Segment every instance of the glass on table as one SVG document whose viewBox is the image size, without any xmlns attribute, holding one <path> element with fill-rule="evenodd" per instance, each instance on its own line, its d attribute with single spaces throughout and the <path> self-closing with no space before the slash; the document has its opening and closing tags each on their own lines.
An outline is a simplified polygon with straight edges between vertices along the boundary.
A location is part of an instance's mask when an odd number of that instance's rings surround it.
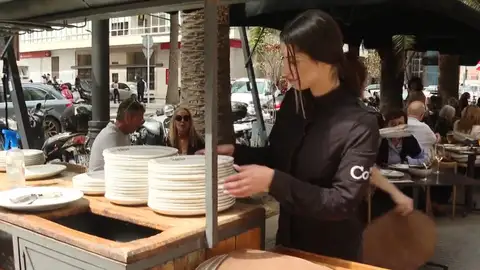
<svg viewBox="0 0 480 270">
<path fill-rule="evenodd" d="M 437 170 L 433 173 L 438 174 L 440 173 L 440 163 L 443 159 L 445 156 L 445 148 L 443 145 L 439 144 L 435 144 L 434 147 L 434 157 L 437 164 Z"/>
<path fill-rule="evenodd" d="M 449 144 L 453 144 L 455 142 L 454 139 L 453 131 L 449 131 L 446 136 L 447 140 Z"/>
</svg>

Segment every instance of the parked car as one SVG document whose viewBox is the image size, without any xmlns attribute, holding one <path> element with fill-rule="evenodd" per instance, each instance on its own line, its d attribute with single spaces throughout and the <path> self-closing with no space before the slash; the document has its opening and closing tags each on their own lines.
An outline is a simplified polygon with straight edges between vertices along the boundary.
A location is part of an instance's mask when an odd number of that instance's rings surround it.
<svg viewBox="0 0 480 270">
<path fill-rule="evenodd" d="M 248 113 L 252 115 L 255 114 L 252 95 L 250 91 L 248 91 L 252 89 L 247 86 L 247 82 L 249 84 L 249 78 L 240 78 L 233 83 L 231 89 L 231 101 L 242 102 L 248 104 Z M 272 100 L 272 95 L 277 92 L 277 88 L 273 82 L 267 79 L 258 78 L 260 79 L 256 79 L 256 83 L 258 91 L 261 106 L 265 105 L 271 98 Z"/>
<path fill-rule="evenodd" d="M 71 102 L 63 97 L 61 93 L 56 90 L 52 85 L 37 83 L 26 83 L 22 84 L 25 101 L 28 110 L 35 108 L 38 103 L 45 103 L 45 107 L 48 111 L 45 117 L 45 133 L 46 137 L 51 137 L 61 132 L 61 125 L 60 118 L 65 109 L 71 105 Z M 5 105 L 3 85 L 0 85 L 0 117 L 5 118 Z M 13 108 L 13 103 L 11 100 L 10 92 L 7 96 L 8 117 L 14 119 L 15 119 L 15 114 Z"/>
<path fill-rule="evenodd" d="M 119 89 L 119 95 L 120 101 L 127 99 L 131 97 L 137 98 L 138 96 L 137 87 L 137 83 L 135 82 L 128 82 L 124 83 L 120 82 L 118 83 Z M 110 86 L 110 100 L 113 100 L 113 82 Z M 154 100 L 155 98 L 154 91 L 150 91 L 150 100 Z M 144 96 L 145 102 L 147 99 L 147 94 L 145 91 Z"/>
</svg>

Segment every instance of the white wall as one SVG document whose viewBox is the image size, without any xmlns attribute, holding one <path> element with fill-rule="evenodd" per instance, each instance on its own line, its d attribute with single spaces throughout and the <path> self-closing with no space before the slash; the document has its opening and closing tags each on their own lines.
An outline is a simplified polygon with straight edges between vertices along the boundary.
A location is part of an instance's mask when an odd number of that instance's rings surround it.
<svg viewBox="0 0 480 270">
<path fill-rule="evenodd" d="M 75 65 L 75 50 L 71 49 L 67 49 L 65 50 L 60 50 L 52 51 L 52 56 L 58 56 L 59 58 L 59 75 L 58 79 L 59 79 L 63 82 L 67 82 L 74 83 L 76 75 L 76 71 L 71 68 L 71 67 Z"/>
<path fill-rule="evenodd" d="M 42 82 L 42 75 L 50 73 L 51 75 L 51 58 L 49 57 L 45 57 L 41 58 L 37 58 L 21 59 L 18 63 L 19 66 L 28 66 L 29 76 L 34 82 Z"/>
</svg>

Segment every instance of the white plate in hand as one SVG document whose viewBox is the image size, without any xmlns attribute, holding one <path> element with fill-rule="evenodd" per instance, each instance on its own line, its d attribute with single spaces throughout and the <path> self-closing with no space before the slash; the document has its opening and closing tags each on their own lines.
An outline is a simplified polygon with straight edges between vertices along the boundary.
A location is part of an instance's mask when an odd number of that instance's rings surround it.
<svg viewBox="0 0 480 270">
<path fill-rule="evenodd" d="M 391 168 L 397 170 L 407 170 L 409 169 L 409 165 L 407 164 L 392 164 L 388 166 Z"/>
<path fill-rule="evenodd" d="M 404 173 L 398 171 L 385 169 L 381 169 L 381 174 L 386 177 L 389 178 L 400 178 L 404 176 Z"/>
<path fill-rule="evenodd" d="M 74 202 L 82 198 L 83 194 L 82 192 L 72 188 L 52 187 L 24 187 L 0 192 L 0 206 L 11 210 L 18 211 L 24 211 L 31 212 L 52 210 L 61 208 L 72 202 Z M 50 194 L 53 193 L 61 193 L 61 197 L 51 198 L 43 198 L 35 200 L 31 204 L 27 203 L 13 203 L 10 199 L 25 195 L 36 194 Z"/>
</svg>

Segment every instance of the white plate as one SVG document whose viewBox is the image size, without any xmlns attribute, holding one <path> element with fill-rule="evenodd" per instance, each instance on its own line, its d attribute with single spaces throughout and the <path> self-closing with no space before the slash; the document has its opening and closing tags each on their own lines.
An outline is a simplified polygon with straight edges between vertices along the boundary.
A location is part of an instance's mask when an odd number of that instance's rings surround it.
<svg viewBox="0 0 480 270">
<path fill-rule="evenodd" d="M 153 159 L 149 161 L 149 166 L 154 170 L 155 167 L 172 168 L 188 168 L 205 168 L 206 164 L 206 157 L 202 155 L 186 155 L 182 156 L 178 156 L 168 157 Z M 228 156 L 218 155 L 218 159 L 217 162 L 219 167 L 230 165 L 233 165 L 233 157 Z"/>
<path fill-rule="evenodd" d="M 393 164 L 388 166 L 390 167 L 390 168 L 398 170 L 407 170 L 409 169 L 409 165 L 407 164 Z"/>
<path fill-rule="evenodd" d="M 414 181 L 406 179 L 404 180 L 389 180 L 390 183 L 414 183 Z"/>
<path fill-rule="evenodd" d="M 43 179 L 57 175 L 61 173 L 66 170 L 66 166 L 65 165 L 57 164 L 47 164 L 43 165 L 27 166 L 25 169 L 25 179 L 28 180 L 34 180 Z"/>
<path fill-rule="evenodd" d="M 186 216 L 205 215 L 206 211 L 205 208 L 197 208 L 191 209 L 186 208 L 180 209 L 181 208 L 172 209 L 168 208 L 170 207 L 163 207 L 162 205 L 150 204 L 149 202 L 148 206 L 154 211 L 160 214 L 176 216 Z M 233 200 L 228 204 L 222 205 L 218 204 L 218 210 L 219 212 L 227 210 L 235 204 L 235 200 Z"/>
<path fill-rule="evenodd" d="M 52 187 L 26 187 L 24 188 L 19 188 L 11 190 L 5 191 L 0 192 L 0 206 L 11 210 L 20 211 L 29 211 L 27 212 L 54 210 L 60 208 L 70 203 L 78 200 L 83 197 L 83 193 L 75 189 L 70 188 Z M 15 204 L 10 201 L 10 198 L 24 195 L 33 194 L 37 194 L 54 193 L 58 192 L 62 193 L 62 196 L 58 198 L 51 198 L 39 199 L 35 201 L 31 204 Z"/>
<path fill-rule="evenodd" d="M 382 169 L 380 170 L 382 175 L 388 178 L 400 178 L 404 176 L 404 173 L 402 172 L 397 171 L 393 170 L 388 170 Z"/>
<path fill-rule="evenodd" d="M 129 159 L 149 159 L 153 157 L 163 157 L 175 155 L 179 152 L 176 148 L 161 146 L 152 146 L 135 146 L 115 147 L 104 150 L 103 154 L 106 159 L 112 157 L 112 158 Z"/>
</svg>

